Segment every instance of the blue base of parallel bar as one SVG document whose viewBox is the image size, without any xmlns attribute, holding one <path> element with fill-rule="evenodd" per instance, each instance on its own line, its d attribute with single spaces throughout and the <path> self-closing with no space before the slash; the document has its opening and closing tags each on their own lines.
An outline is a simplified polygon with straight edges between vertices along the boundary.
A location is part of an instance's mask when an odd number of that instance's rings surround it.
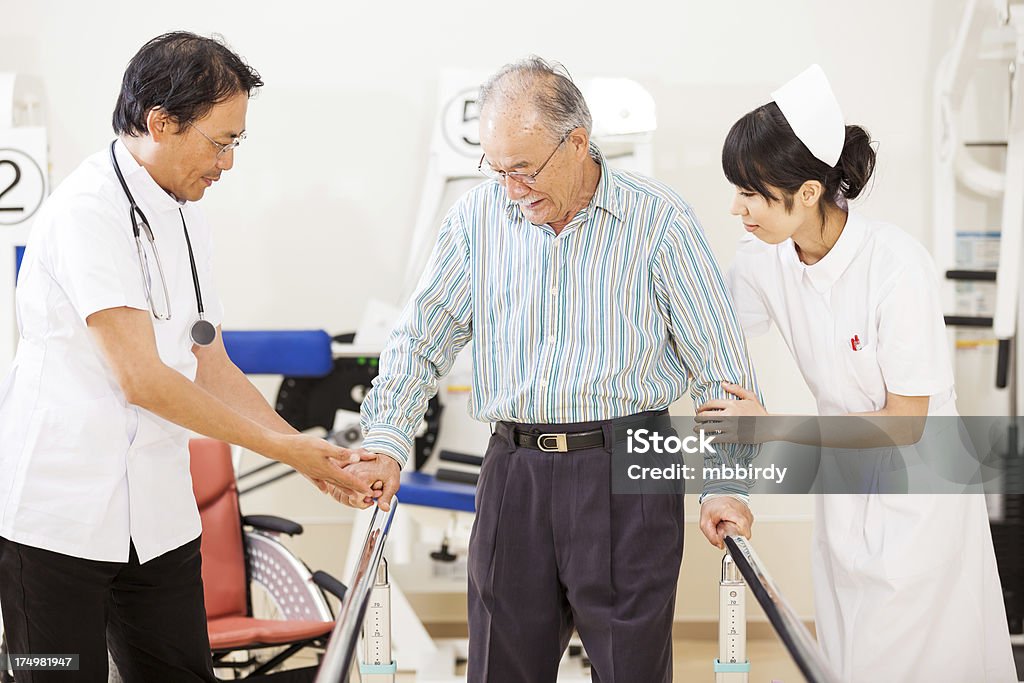
<svg viewBox="0 0 1024 683">
<path fill-rule="evenodd" d="M 714 659 L 714 673 L 749 673 L 751 669 L 751 662 L 737 663 L 721 663 L 718 659 Z"/>
<path fill-rule="evenodd" d="M 397 663 L 394 661 L 389 664 L 374 665 L 368 664 L 360 664 L 359 666 L 361 675 L 368 675 L 381 674 L 385 675 L 390 674 L 395 674 L 397 671 Z"/>
</svg>

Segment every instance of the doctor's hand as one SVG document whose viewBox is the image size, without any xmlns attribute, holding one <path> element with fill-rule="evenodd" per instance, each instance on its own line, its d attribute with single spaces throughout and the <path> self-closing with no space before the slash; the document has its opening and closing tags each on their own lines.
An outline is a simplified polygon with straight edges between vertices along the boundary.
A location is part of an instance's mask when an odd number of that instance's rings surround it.
<svg viewBox="0 0 1024 683">
<path fill-rule="evenodd" d="M 694 433 L 702 432 L 715 434 L 715 441 L 722 443 L 758 443 L 754 418 L 768 415 L 755 393 L 735 384 L 723 382 L 722 388 L 737 399 L 719 399 L 707 401 L 696 410 Z"/>
<path fill-rule="evenodd" d="M 320 438 L 303 434 L 281 435 L 274 457 L 281 462 L 288 465 L 309 479 L 322 491 L 338 499 L 337 494 L 332 487 L 350 495 L 369 496 L 372 492 L 371 487 L 347 469 L 353 463 L 361 461 L 361 455 L 351 450 L 339 447 Z"/>
<path fill-rule="evenodd" d="M 352 506 L 364 510 L 375 502 L 381 510 L 388 511 L 390 507 L 390 502 L 399 489 L 400 483 L 401 467 L 395 459 L 385 454 L 368 452 L 364 449 L 359 449 L 351 452 L 361 458 L 360 462 L 351 465 L 346 469 L 372 488 L 372 495 L 358 498 L 347 503 Z M 368 454 L 373 459 L 365 459 Z"/>
<path fill-rule="evenodd" d="M 346 505 L 350 497 L 354 497 L 358 498 L 358 494 L 352 489 L 345 488 L 345 489 L 339 487 L 322 480 L 306 477 L 313 485 L 323 493 L 331 497 L 336 501 Z"/>
<path fill-rule="evenodd" d="M 712 545 L 724 550 L 724 538 L 729 533 L 736 533 L 750 539 L 753 516 L 748 504 L 734 497 L 726 495 L 706 498 L 701 505 L 699 526 L 702 532 Z"/>
</svg>

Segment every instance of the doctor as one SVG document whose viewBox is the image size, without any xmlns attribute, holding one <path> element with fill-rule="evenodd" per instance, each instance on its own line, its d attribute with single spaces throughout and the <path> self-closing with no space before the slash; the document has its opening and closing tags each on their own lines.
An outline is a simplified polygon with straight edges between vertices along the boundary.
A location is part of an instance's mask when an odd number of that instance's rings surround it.
<svg viewBox="0 0 1024 683">
<path fill-rule="evenodd" d="M 774 322 L 782 334 L 816 400 L 820 415 L 915 416 L 956 414 L 953 378 L 933 263 L 923 247 L 900 228 L 864 217 L 847 206 L 868 184 L 876 159 L 867 133 L 858 126 L 847 126 L 821 67 L 814 66 L 772 95 L 774 101 L 747 114 L 732 127 L 723 149 L 723 168 L 736 190 L 731 212 L 740 217 L 748 234 L 741 242 L 728 280 L 740 321 L 748 337 L 766 332 Z M 848 682 L 913 681 L 945 683 L 1017 681 L 984 499 L 981 495 L 908 495 L 872 493 L 817 495 L 813 553 L 817 634 L 822 647 L 841 679 Z M 700 416 L 766 415 L 755 395 L 740 386 L 725 387 L 737 400 L 712 400 L 699 407 Z"/>
<path fill-rule="evenodd" d="M 247 99 L 262 83 L 258 74 L 222 43 L 187 33 L 170 33 L 149 41 L 128 64 L 113 117 L 117 141 L 88 159 L 64 181 L 40 211 L 26 253 L 16 293 L 21 338 L 13 368 L 0 387 L 0 600 L 11 654 L 79 654 L 79 671 L 18 671 L 18 681 L 107 681 L 107 645 L 126 681 L 213 681 L 200 571 L 200 522 L 191 486 L 187 445 L 189 430 L 235 443 L 295 467 L 324 490 L 331 485 L 369 495 L 371 491 L 337 464 L 350 454 L 315 438 L 296 434 L 267 404 L 226 355 L 220 334 L 221 306 L 214 286 L 210 229 L 195 203 L 233 165 L 235 148 L 244 137 Z"/>
</svg>

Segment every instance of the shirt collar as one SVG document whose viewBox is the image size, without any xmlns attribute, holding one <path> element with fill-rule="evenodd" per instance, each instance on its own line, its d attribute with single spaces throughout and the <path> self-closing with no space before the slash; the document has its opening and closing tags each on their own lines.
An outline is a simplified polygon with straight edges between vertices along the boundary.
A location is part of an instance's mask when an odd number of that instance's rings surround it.
<svg viewBox="0 0 1024 683">
<path fill-rule="evenodd" d="M 178 200 L 158 185 L 146 169 L 138 163 L 120 138 L 115 143 L 115 155 L 126 182 L 134 198 L 144 212 L 161 213 L 180 210 L 186 202 Z"/>
<path fill-rule="evenodd" d="M 589 150 L 590 156 L 600 165 L 600 178 L 594 194 L 584 211 L 589 211 L 590 207 L 600 208 L 619 220 L 623 219 L 619 198 L 619 189 L 617 181 L 611 172 L 605 159 L 599 148 L 591 141 Z M 506 211 L 511 217 L 516 211 L 521 217 L 521 213 L 513 200 L 505 192 L 506 204 Z"/>
<path fill-rule="evenodd" d="M 784 243 L 788 264 L 804 274 L 814 288 L 821 293 L 828 291 L 838 280 L 854 260 L 864 242 L 866 234 L 865 222 L 857 213 L 850 211 L 847 216 L 847 221 L 836 243 L 820 261 L 809 266 L 801 262 L 796 252 L 795 245 L 791 239 Z"/>
</svg>

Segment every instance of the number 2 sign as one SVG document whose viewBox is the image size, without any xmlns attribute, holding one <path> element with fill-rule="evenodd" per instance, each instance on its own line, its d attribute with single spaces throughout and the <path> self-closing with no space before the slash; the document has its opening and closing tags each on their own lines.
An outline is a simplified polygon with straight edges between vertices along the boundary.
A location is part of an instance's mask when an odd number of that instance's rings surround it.
<svg viewBox="0 0 1024 683">
<path fill-rule="evenodd" d="M 8 147 L 0 147 L 0 225 L 16 225 L 29 219 L 37 211 L 45 196 L 46 186 L 44 174 L 37 161 L 23 151 Z"/>
</svg>

